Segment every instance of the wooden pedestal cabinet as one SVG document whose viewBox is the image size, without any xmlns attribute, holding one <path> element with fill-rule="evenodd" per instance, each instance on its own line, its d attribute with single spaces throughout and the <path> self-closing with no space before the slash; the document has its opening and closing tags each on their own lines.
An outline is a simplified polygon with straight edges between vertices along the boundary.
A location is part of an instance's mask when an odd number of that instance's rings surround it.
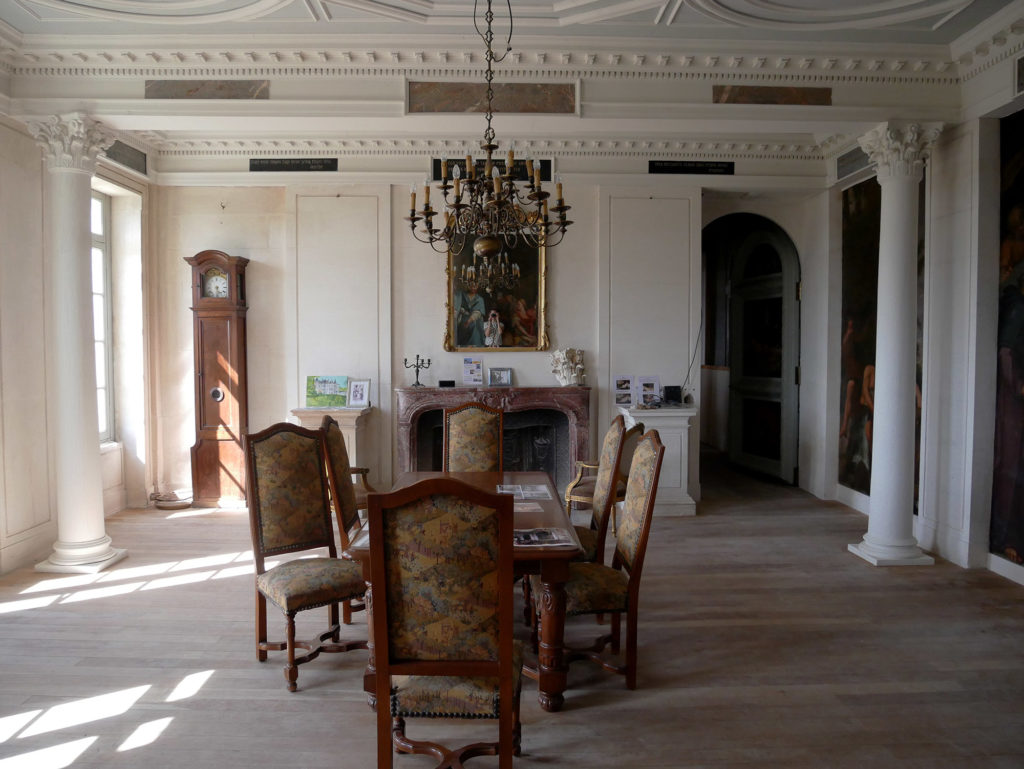
<svg viewBox="0 0 1024 769">
<path fill-rule="evenodd" d="M 192 308 L 194 319 L 194 333 L 196 442 L 191 449 L 193 506 L 243 505 L 245 498 L 245 477 L 242 438 L 248 430 L 247 394 L 245 269 L 249 260 L 214 250 L 206 250 L 184 260 L 192 267 Z"/>
</svg>

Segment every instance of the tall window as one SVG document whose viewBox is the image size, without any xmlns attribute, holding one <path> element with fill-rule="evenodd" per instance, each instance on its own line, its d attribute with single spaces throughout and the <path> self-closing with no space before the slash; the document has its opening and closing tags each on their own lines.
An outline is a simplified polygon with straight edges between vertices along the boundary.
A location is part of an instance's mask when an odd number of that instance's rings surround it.
<svg viewBox="0 0 1024 769">
<path fill-rule="evenodd" d="M 91 262 L 93 311 L 99 428 L 100 442 L 114 440 L 113 347 L 112 326 L 110 230 L 110 196 L 93 191 L 91 205 L 91 229 L 92 237 Z"/>
</svg>

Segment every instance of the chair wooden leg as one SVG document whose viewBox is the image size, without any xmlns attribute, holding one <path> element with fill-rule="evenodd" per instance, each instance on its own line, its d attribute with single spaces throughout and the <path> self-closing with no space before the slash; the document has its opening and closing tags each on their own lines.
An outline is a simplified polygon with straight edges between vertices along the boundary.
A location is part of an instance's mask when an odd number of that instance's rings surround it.
<svg viewBox="0 0 1024 769">
<path fill-rule="evenodd" d="M 288 690 L 293 693 L 297 688 L 297 683 L 298 669 L 295 660 L 295 614 L 292 612 L 286 613 L 287 635 L 287 664 L 284 670 L 284 674 L 288 685 Z"/>
<path fill-rule="evenodd" d="M 256 589 L 255 614 L 256 648 L 258 661 L 263 662 L 267 660 L 267 651 L 265 647 L 267 639 L 267 621 L 266 598 Z"/>
<path fill-rule="evenodd" d="M 342 603 L 341 609 L 342 623 L 346 625 L 350 625 L 352 621 L 352 609 L 350 600 L 347 600 Z"/>
<path fill-rule="evenodd" d="M 637 631 L 638 623 L 637 612 L 631 607 L 627 615 L 625 675 L 627 688 L 632 690 L 636 688 L 637 667 Z"/>
<path fill-rule="evenodd" d="M 328 606 L 329 620 L 329 627 L 333 628 L 334 630 L 330 637 L 332 642 L 338 643 L 340 639 L 339 610 L 339 607 L 337 603 L 333 603 Z M 344 601 L 343 605 L 347 606 L 349 601 Z"/>
</svg>

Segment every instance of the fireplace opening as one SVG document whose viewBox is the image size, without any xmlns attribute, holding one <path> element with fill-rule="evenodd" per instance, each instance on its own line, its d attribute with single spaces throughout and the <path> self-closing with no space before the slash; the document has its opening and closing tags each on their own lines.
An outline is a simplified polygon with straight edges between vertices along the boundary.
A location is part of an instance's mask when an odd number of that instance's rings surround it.
<svg viewBox="0 0 1024 769">
<path fill-rule="evenodd" d="M 571 456 L 568 418 L 563 412 L 549 409 L 531 409 L 504 413 L 503 420 L 503 466 L 505 471 L 546 471 L 554 480 L 556 488 L 560 495 L 572 477 Z M 443 409 L 427 411 L 420 415 L 417 425 L 417 442 L 414 466 L 419 469 L 441 470 L 443 465 Z"/>
</svg>

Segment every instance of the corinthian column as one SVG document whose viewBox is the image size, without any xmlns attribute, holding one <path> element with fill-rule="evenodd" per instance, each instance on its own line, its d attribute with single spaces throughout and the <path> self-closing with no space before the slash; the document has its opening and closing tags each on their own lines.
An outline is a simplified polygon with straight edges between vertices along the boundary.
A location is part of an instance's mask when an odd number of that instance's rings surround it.
<svg viewBox="0 0 1024 769">
<path fill-rule="evenodd" d="M 42 149 L 47 172 L 45 179 L 44 247 L 47 311 L 46 316 L 48 431 L 54 462 L 58 532 L 58 539 L 49 558 L 35 567 L 39 572 L 98 572 L 123 558 L 127 551 L 114 548 L 105 532 L 98 423 L 91 281 L 91 179 L 99 152 L 112 144 L 114 137 L 92 119 L 73 113 L 28 125 Z"/>
<path fill-rule="evenodd" d="M 881 187 L 881 217 L 880 228 L 874 408 L 872 424 L 873 439 L 868 530 L 861 543 L 849 545 L 849 550 L 875 565 L 932 565 L 933 559 L 921 551 L 913 534 L 916 388 L 917 249 L 918 194 L 924 163 L 942 126 L 886 123 L 876 127 L 858 140 L 877 168 L 877 179 Z"/>
</svg>

